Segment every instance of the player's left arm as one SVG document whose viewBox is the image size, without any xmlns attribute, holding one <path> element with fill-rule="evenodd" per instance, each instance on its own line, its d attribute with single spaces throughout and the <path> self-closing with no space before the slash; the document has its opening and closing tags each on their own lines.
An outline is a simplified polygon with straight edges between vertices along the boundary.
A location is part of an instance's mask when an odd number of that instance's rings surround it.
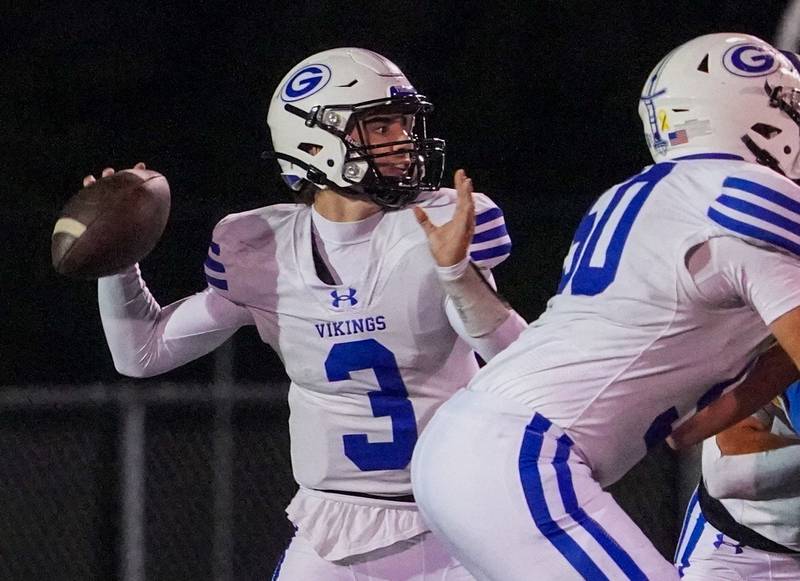
<svg viewBox="0 0 800 581">
<path fill-rule="evenodd" d="M 736 387 L 713 402 L 676 428 L 667 439 L 668 444 L 674 449 L 686 448 L 703 441 L 751 415 L 767 404 L 785 390 L 788 385 L 797 379 L 799 375 L 797 366 L 780 345 L 775 345 L 760 357 L 746 379 Z"/>
<path fill-rule="evenodd" d="M 418 206 L 414 207 L 415 216 L 428 237 L 430 250 L 437 264 L 437 272 L 448 298 L 446 309 L 451 324 L 458 334 L 487 361 L 514 341 L 526 326 L 524 319 L 496 294 L 488 265 L 500 262 L 507 254 L 507 249 L 502 245 L 476 250 L 476 237 L 480 245 L 480 234 L 475 235 L 476 220 L 472 181 L 462 169 L 455 173 L 455 184 L 458 195 L 454 214 L 450 222 L 437 226 L 432 223 L 423 209 Z M 482 258 L 487 269 L 480 269 Z"/>
</svg>

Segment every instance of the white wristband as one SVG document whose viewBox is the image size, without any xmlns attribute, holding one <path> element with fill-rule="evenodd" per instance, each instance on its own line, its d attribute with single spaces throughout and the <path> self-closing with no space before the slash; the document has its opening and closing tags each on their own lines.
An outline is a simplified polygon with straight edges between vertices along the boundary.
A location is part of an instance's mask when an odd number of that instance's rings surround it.
<svg viewBox="0 0 800 581">
<path fill-rule="evenodd" d="M 437 264 L 436 270 L 439 278 L 442 282 L 455 280 L 461 277 L 470 265 L 470 259 L 468 254 L 459 262 L 453 265 L 447 266 L 438 266 Z"/>
<path fill-rule="evenodd" d="M 444 290 L 451 299 L 459 316 L 464 324 L 464 328 L 471 337 L 482 337 L 495 331 L 509 316 L 511 312 L 507 305 L 501 300 L 488 283 L 466 257 L 462 262 L 446 267 L 437 267 L 437 272 Z"/>
</svg>

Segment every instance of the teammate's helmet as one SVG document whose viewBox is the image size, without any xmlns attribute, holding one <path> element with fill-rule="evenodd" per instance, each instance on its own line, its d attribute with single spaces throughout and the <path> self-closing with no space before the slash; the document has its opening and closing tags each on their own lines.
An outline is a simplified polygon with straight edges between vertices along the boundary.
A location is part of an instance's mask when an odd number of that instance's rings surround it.
<svg viewBox="0 0 800 581">
<path fill-rule="evenodd" d="M 293 68 L 280 83 L 271 100 L 268 119 L 275 155 L 278 159 L 284 179 L 293 189 L 299 190 L 306 181 L 321 187 L 332 187 L 342 193 L 368 197 L 384 207 L 401 207 L 413 201 L 421 191 L 438 189 L 443 173 L 445 145 L 443 140 L 428 138 L 426 134 L 427 117 L 434 107 L 426 98 L 418 93 L 397 66 L 377 53 L 359 48 L 340 48 L 325 51 L 307 58 Z M 388 144 L 370 145 L 364 132 L 363 119 L 376 114 L 401 115 L 413 117 L 408 139 Z M 405 171 L 382 175 L 377 158 L 397 153 L 408 155 L 410 162 Z"/>
<path fill-rule="evenodd" d="M 649 149 L 655 162 L 697 154 L 723 153 L 741 156 L 746 160 L 761 163 L 792 179 L 800 178 L 800 79 L 794 63 L 798 62 L 795 54 L 781 52 L 759 38 L 747 34 L 720 33 L 701 36 L 674 49 L 652 71 L 643 88 L 639 108 Z"/>
</svg>

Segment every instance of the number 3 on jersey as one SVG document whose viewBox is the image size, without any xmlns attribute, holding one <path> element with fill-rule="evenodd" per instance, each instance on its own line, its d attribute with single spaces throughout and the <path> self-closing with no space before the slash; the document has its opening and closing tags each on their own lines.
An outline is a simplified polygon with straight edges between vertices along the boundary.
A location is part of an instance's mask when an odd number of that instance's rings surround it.
<svg viewBox="0 0 800 581">
<path fill-rule="evenodd" d="M 332 382 L 350 379 L 350 372 L 369 369 L 374 371 L 380 389 L 367 393 L 374 417 L 391 417 L 393 439 L 389 442 L 369 442 L 366 434 L 349 434 L 343 436 L 344 453 L 361 471 L 404 469 L 409 464 L 417 438 L 417 427 L 413 408 L 393 354 L 390 350 L 374 339 L 367 339 L 336 344 L 331 349 L 325 363 L 328 380 Z"/>
<path fill-rule="evenodd" d="M 571 281 L 569 294 L 593 296 L 601 293 L 614 281 L 621 258 L 622 252 L 634 222 L 643 205 L 657 183 L 670 172 L 675 164 L 663 163 L 653 166 L 620 186 L 613 194 L 600 219 L 596 220 L 601 206 L 608 197 L 603 195 L 579 225 L 572 243 L 572 251 L 565 261 L 565 269 L 558 287 L 558 294 L 562 293 Z M 637 192 L 630 196 L 625 195 L 637 184 L 641 184 Z M 594 266 L 601 253 L 605 255 L 602 265 Z"/>
</svg>

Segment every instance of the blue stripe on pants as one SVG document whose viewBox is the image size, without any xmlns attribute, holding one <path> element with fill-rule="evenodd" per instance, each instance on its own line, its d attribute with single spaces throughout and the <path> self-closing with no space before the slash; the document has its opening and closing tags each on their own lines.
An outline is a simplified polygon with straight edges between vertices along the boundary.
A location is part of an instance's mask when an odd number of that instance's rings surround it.
<svg viewBox="0 0 800 581">
<path fill-rule="evenodd" d="M 559 489 L 565 509 L 574 520 L 590 534 L 627 576 L 632 581 L 647 581 L 647 577 L 625 550 L 609 535 L 607 531 L 586 513 L 579 505 L 577 501 L 569 467 L 567 463 L 572 443 L 568 436 L 564 435 L 557 440 L 557 450 L 553 462 L 556 472 Z"/>
<path fill-rule="evenodd" d="M 608 581 L 608 579 L 585 551 L 562 529 L 553 521 L 546 503 L 539 466 L 539 460 L 543 438 L 542 434 L 550 425 L 549 420 L 536 413 L 525 430 L 519 456 L 519 467 L 521 482 L 530 513 L 538 529 L 582 576 L 593 581 Z"/>
<path fill-rule="evenodd" d="M 694 508 L 699 501 L 698 492 L 696 487 L 687 507 L 675 553 L 673 558 L 673 562 L 677 562 L 686 532 L 689 526 L 689 521 Z"/>
<path fill-rule="evenodd" d="M 678 564 L 678 571 L 681 578 L 684 574 L 684 570 L 690 566 L 689 560 L 702 534 L 706 522 L 702 512 L 699 512 L 694 527 Z M 693 498 L 693 502 L 696 500 L 697 492 L 695 492 L 695 496 Z"/>
</svg>

